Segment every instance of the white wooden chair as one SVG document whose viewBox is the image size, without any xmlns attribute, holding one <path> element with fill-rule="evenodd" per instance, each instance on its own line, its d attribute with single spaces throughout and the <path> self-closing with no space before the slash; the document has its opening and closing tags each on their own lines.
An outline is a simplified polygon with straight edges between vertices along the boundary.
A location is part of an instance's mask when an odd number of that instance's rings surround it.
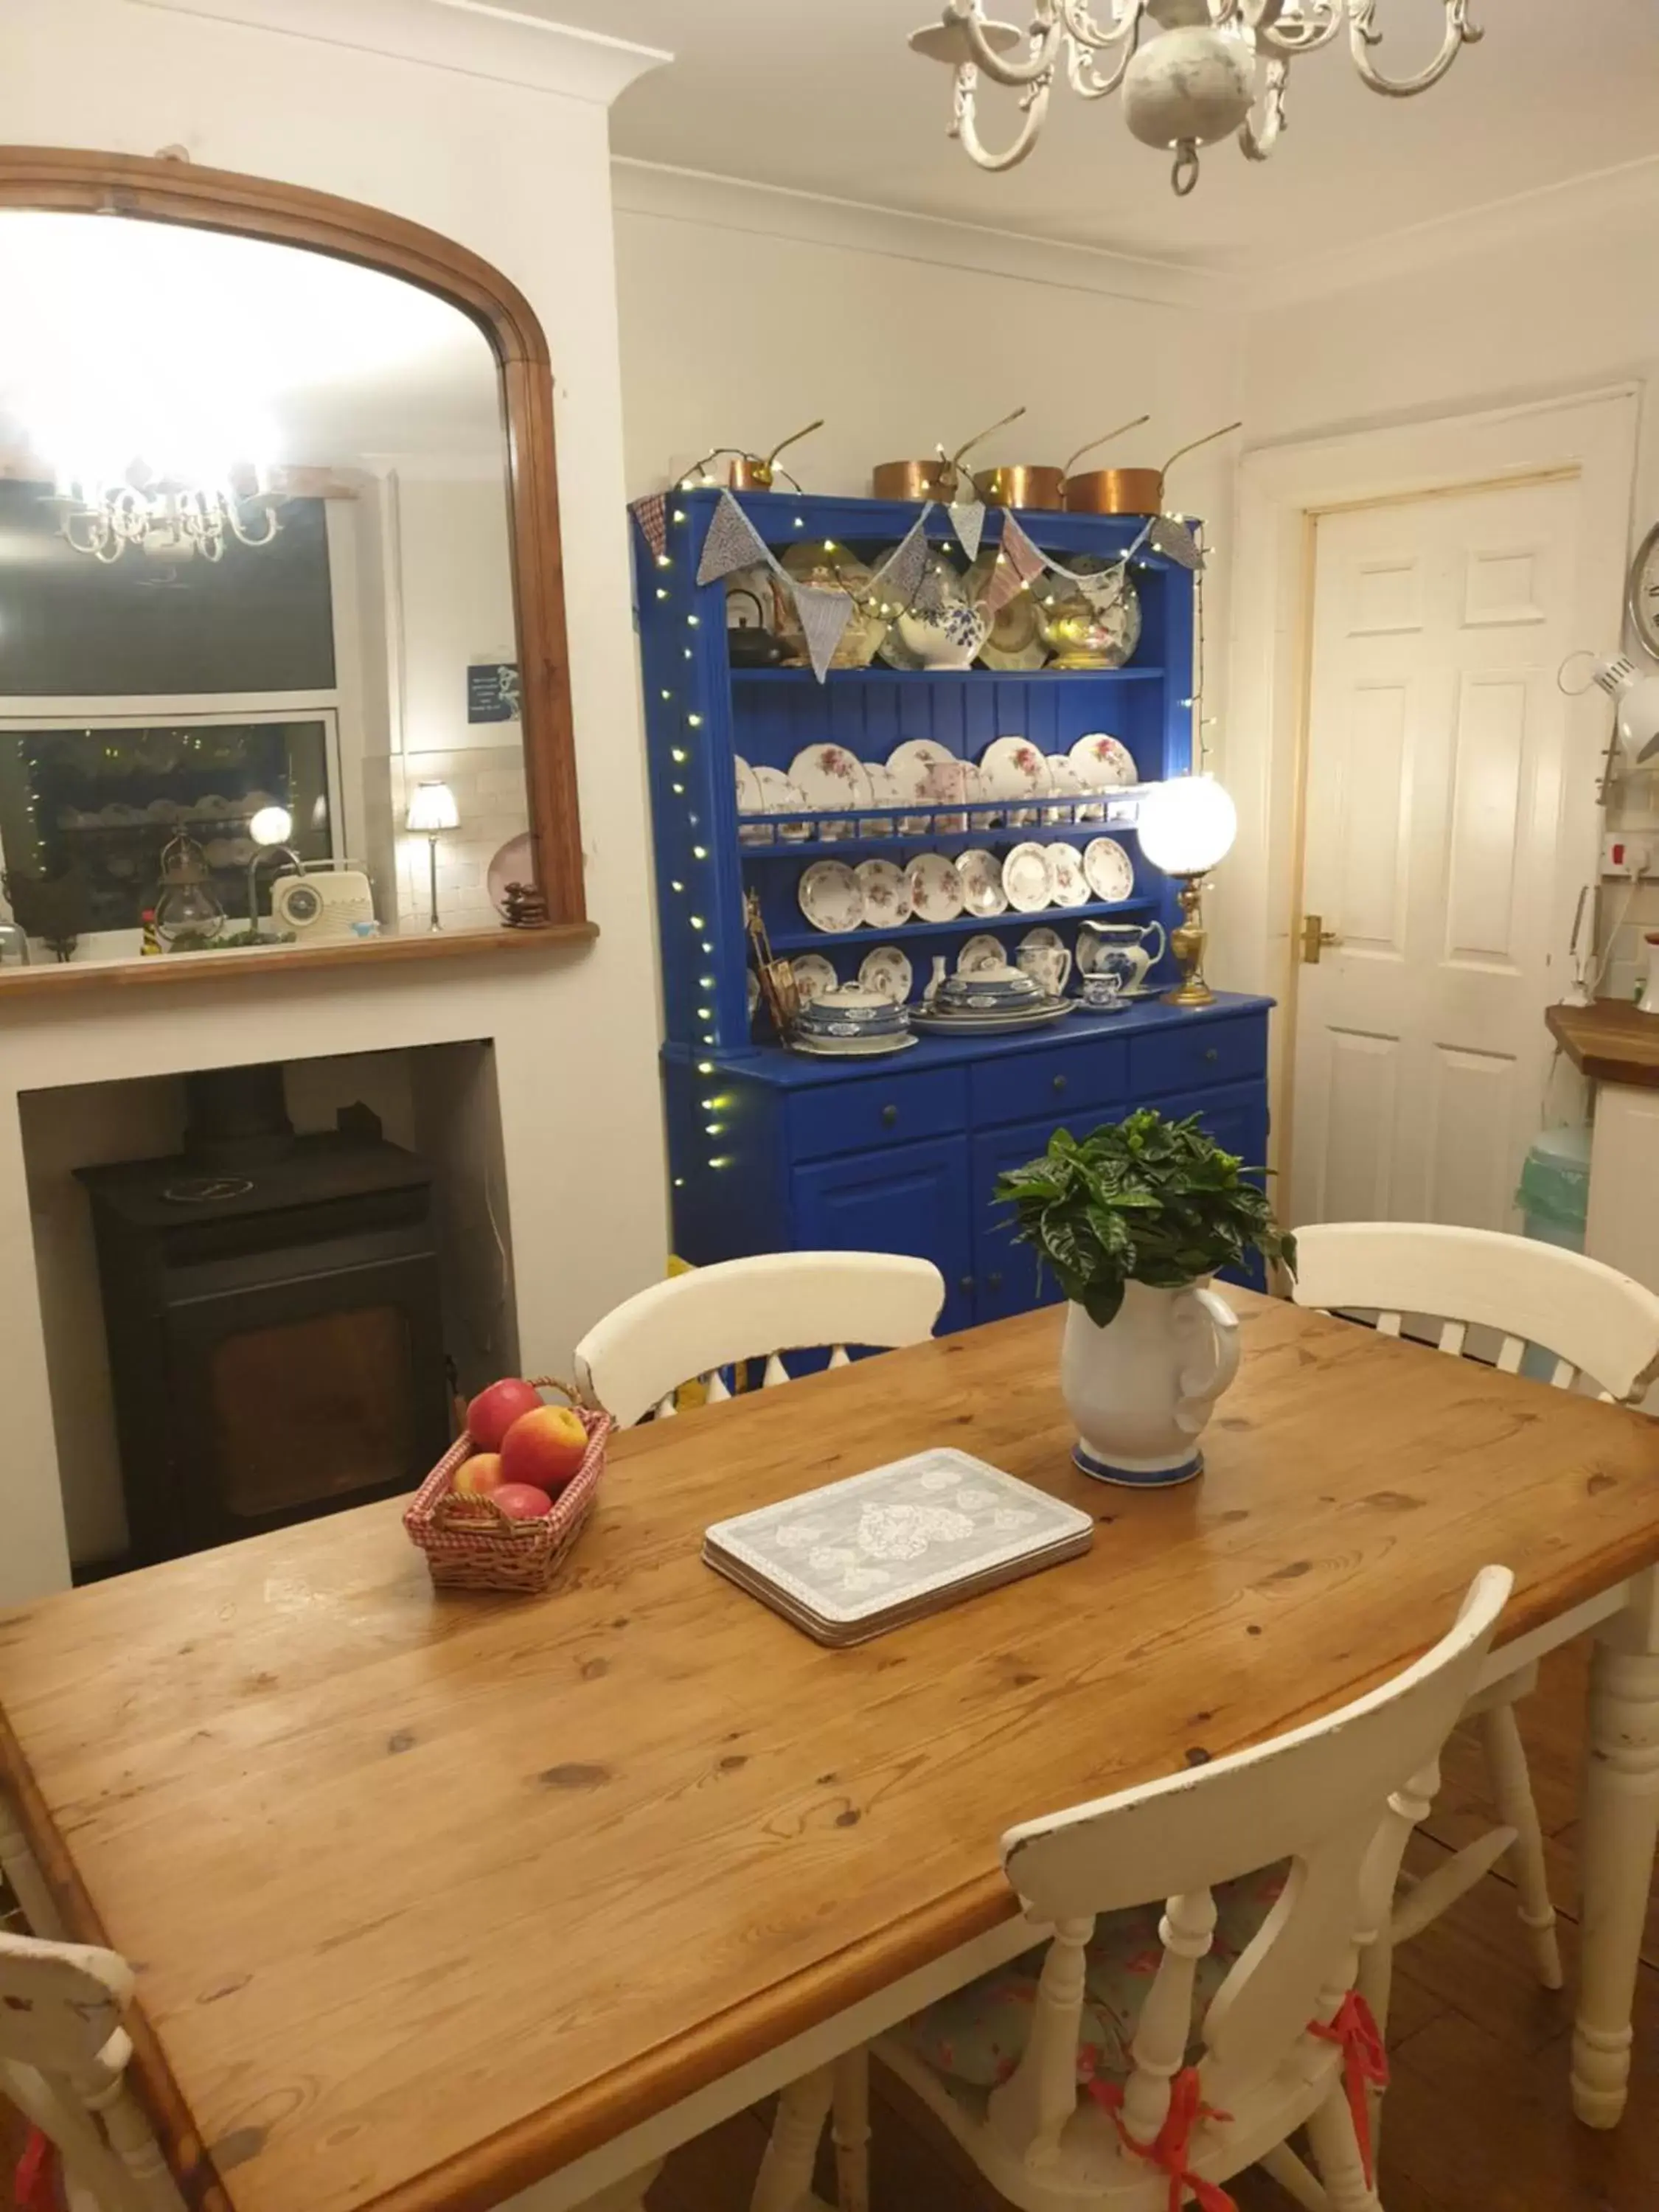
<svg viewBox="0 0 1659 2212">
<path fill-rule="evenodd" d="M 674 1416 L 679 1385 L 701 1380 L 710 1403 L 732 1398 L 725 1370 L 754 1359 L 764 1361 L 762 1389 L 775 1388 L 791 1380 L 783 1354 L 829 1346 L 830 1368 L 848 1364 L 850 1346 L 890 1350 L 928 1339 L 945 1301 L 945 1280 L 932 1262 L 902 1255 L 826 1251 L 767 1255 L 709 1265 L 653 1285 L 613 1310 L 582 1339 L 574 1353 L 577 1386 L 588 1402 L 609 1411 L 622 1425 Z M 786 2090 L 751 2201 L 751 2212 L 792 2212 L 809 2200 L 811 2167 L 832 2095 L 832 2071 L 827 2068 Z M 841 2068 L 833 2075 L 838 2152 L 844 2175 L 841 2212 L 865 2212 L 850 2192 L 859 2147 L 867 2133 L 862 2069 Z M 641 2201 L 646 2175 L 617 2196 L 618 2212 Z"/>
<path fill-rule="evenodd" d="M 783 1353 L 830 1346 L 831 1368 L 848 1364 L 848 1346 L 895 1349 L 927 1339 L 945 1301 L 944 1279 L 930 1261 L 900 1255 L 829 1251 L 773 1254 L 713 1264 L 654 1285 L 616 1308 L 590 1330 L 575 1350 L 576 1381 L 583 1396 L 627 1427 L 653 1411 L 659 1419 L 675 1414 L 675 1392 L 687 1381 L 700 1379 L 711 1403 L 732 1396 L 723 1370 L 753 1358 L 765 1361 L 762 1388 L 774 1388 L 790 1380 Z"/>
<path fill-rule="evenodd" d="M 106 1949 L 20 1936 L 0 1935 L 0 2092 L 55 2143 L 62 2156 L 70 2202 L 76 2212 L 183 2212 L 183 2202 L 151 2130 L 124 2078 L 132 2047 L 120 2021 L 134 1989 L 127 1962 Z"/>
<path fill-rule="evenodd" d="M 1550 1383 L 1559 1389 L 1594 1388 L 1601 1399 L 1636 1404 L 1659 1375 L 1659 1296 L 1600 1262 L 1540 1242 L 1491 1232 L 1433 1224 L 1366 1223 L 1314 1225 L 1298 1231 L 1295 1301 L 1303 1306 L 1374 1316 L 1379 1332 L 1396 1337 L 1437 1325 L 1437 1350 L 1455 1358 L 1483 1353 L 1505 1373 L 1519 1373 L 1529 1344 L 1554 1361 Z M 1510 1851 L 1518 1902 L 1542 1985 L 1559 1990 L 1563 1979 L 1540 1830 L 1514 1705 L 1536 1686 L 1536 1666 L 1528 1665 L 1483 1690 L 1464 1717 L 1478 1723 L 1500 1827 L 1486 1832 L 1404 1894 L 1393 1917 L 1391 1941 L 1397 1943 L 1419 1932 Z"/>
<path fill-rule="evenodd" d="M 46 1939 L 63 1935 L 64 1930 L 46 1884 L 25 1835 L 15 1806 L 3 1784 L 0 1784 L 0 1869 L 16 1901 L 30 1934 Z"/>
<path fill-rule="evenodd" d="M 1003 1865 L 1030 1918 L 1051 1937 L 1035 1978 L 1023 1960 L 933 2008 L 873 2045 L 1012 2203 L 1029 2212 L 1163 2212 L 1194 2195 L 1207 2212 L 1231 2205 L 1220 2185 L 1249 2164 L 1260 2163 L 1312 2212 L 1381 2212 L 1369 2161 L 1381 2057 L 1355 1983 L 1363 1957 L 1386 1918 L 1405 1842 L 1437 1789 L 1439 1750 L 1474 1685 L 1512 1577 L 1492 1566 L 1475 1578 L 1451 1631 L 1420 1660 L 1380 1688 L 1322 1720 L 1206 1765 L 1012 1828 L 1002 1838 Z M 1111 2079 L 1093 2063 L 1085 2027 L 1095 1946 L 1124 1928 L 1127 1909 L 1167 1896 L 1155 1933 L 1139 1937 L 1140 1915 L 1127 1917 L 1142 1994 L 1121 2077 Z M 934 2016 L 1008 1996 L 1010 1977 L 1024 1993 L 1009 2008 L 1024 2048 L 1007 2051 L 994 2086 L 968 2087 L 929 2027 Z M 1204 1966 L 1229 1884 L 1274 1869 L 1284 1885 L 1225 1972 Z M 861 2145 L 842 2154 L 843 2209 L 868 2203 Z M 813 2142 L 775 2197 L 778 2205 L 805 2204 Z M 1305 2125 L 1318 2175 L 1289 2148 L 1286 2138 Z M 860 2100 L 850 2089 L 838 2096 L 838 2115 L 856 2135 Z"/>
</svg>

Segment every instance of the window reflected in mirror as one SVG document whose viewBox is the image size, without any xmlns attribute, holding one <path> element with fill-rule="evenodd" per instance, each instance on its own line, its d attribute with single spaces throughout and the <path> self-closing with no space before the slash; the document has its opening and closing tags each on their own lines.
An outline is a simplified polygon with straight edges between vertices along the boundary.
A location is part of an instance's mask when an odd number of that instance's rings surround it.
<svg viewBox="0 0 1659 2212">
<path fill-rule="evenodd" d="M 434 917 L 446 931 L 498 927 L 508 880 L 531 880 L 500 371 L 489 339 L 459 308 L 398 277 L 298 248 L 138 219 L 0 210 L 0 287 L 11 307 L 0 342 L 0 958 L 100 962 L 427 933 Z M 433 834 L 409 827 L 416 787 L 437 781 L 453 794 L 454 826 Z M 179 318 L 167 302 L 212 301 L 208 324 Z"/>
</svg>

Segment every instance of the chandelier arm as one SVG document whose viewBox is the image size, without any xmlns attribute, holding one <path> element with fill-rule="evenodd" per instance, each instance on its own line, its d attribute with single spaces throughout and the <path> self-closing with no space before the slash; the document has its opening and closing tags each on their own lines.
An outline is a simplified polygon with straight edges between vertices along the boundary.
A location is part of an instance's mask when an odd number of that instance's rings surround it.
<svg viewBox="0 0 1659 2212">
<path fill-rule="evenodd" d="M 1385 77 L 1371 63 L 1370 49 L 1381 44 L 1382 34 L 1373 27 L 1377 0 L 1347 0 L 1351 53 L 1357 71 L 1368 88 L 1389 97 L 1409 97 L 1430 88 L 1446 75 L 1464 44 L 1478 43 L 1484 33 L 1468 21 L 1472 0 L 1442 0 L 1447 17 L 1440 52 L 1414 76 L 1398 80 Z"/>
<path fill-rule="evenodd" d="M 1023 126 L 1011 147 L 999 154 L 992 154 L 979 136 L 976 120 L 977 73 L 971 64 L 963 64 L 956 72 L 953 117 L 950 135 L 957 138 L 975 165 L 990 173 L 1006 172 L 1024 161 L 1034 147 L 1045 121 L 1052 79 L 1028 88 L 1020 103 L 1025 113 Z"/>
<path fill-rule="evenodd" d="M 1344 27 L 1344 17 L 1340 0 L 1319 0 L 1309 13 L 1286 23 L 1281 20 L 1254 28 L 1256 45 L 1261 53 L 1291 58 L 1318 51 L 1335 41 Z"/>
<path fill-rule="evenodd" d="M 232 498 L 227 500 L 227 511 L 232 529 L 239 542 L 250 548 L 262 547 L 271 543 L 281 529 L 281 521 L 274 505 L 264 507 L 265 529 L 257 535 L 246 526 L 243 519 L 244 503 Z"/>
<path fill-rule="evenodd" d="M 1290 65 L 1289 60 L 1279 56 L 1268 61 L 1261 106 L 1262 117 L 1259 125 L 1254 112 L 1245 118 L 1237 135 L 1245 158 L 1256 162 L 1266 161 L 1273 153 L 1285 126 L 1285 105 Z"/>
<path fill-rule="evenodd" d="M 1121 43 L 1121 55 L 1104 75 L 1092 61 L 1085 61 L 1083 47 L 1075 32 L 1067 51 L 1067 78 L 1074 91 L 1085 100 L 1099 100 L 1119 89 L 1139 46 L 1145 0 L 1133 0 L 1133 12 L 1128 21 L 1105 43 Z M 1104 45 L 1097 43 L 1091 51 L 1097 55 L 1104 50 Z"/>
<path fill-rule="evenodd" d="M 963 71 L 970 67 L 979 67 L 994 82 L 1007 88 L 1043 86 L 1052 79 L 1065 31 L 1054 13 L 1057 0 L 1034 0 L 1035 11 L 1030 33 L 1028 58 L 1023 61 L 1011 61 L 989 44 L 984 34 L 981 0 L 947 0 L 941 20 L 945 27 L 961 30 L 969 50 L 970 59 L 957 63 L 958 88 Z"/>
</svg>

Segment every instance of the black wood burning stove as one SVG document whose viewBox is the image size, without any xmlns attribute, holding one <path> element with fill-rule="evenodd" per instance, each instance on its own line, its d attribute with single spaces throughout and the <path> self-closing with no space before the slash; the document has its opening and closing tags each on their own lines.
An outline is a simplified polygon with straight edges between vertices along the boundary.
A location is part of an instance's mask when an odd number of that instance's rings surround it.
<svg viewBox="0 0 1659 2212">
<path fill-rule="evenodd" d="M 133 1564 L 148 1563 L 414 1487 L 449 1441 L 439 1266 L 428 1165 L 383 1138 L 377 1118 L 362 1107 L 344 1109 L 335 1132 L 295 1138 L 287 1118 L 278 1066 L 190 1078 L 190 1119 L 182 1156 L 80 1170 L 93 1206 Z"/>
</svg>

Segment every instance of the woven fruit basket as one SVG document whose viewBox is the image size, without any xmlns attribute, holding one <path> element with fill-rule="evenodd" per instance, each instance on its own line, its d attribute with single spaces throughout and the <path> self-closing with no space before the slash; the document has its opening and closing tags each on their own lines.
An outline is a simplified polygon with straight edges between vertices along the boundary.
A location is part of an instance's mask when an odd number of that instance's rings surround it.
<svg viewBox="0 0 1659 2212">
<path fill-rule="evenodd" d="M 453 1491 L 453 1477 L 475 1448 L 465 1431 L 431 1471 L 404 1513 L 404 1524 L 412 1541 L 425 1553 L 433 1583 L 437 1586 L 532 1593 L 545 1590 L 584 1527 L 605 1469 L 606 1441 L 614 1424 L 610 1415 L 581 1407 L 569 1386 L 552 1377 L 534 1377 L 535 1387 L 555 1389 L 569 1400 L 587 1434 L 587 1449 L 580 1467 L 556 1498 L 549 1515 L 532 1520 L 513 1520 L 487 1497 L 460 1497 Z"/>
</svg>

